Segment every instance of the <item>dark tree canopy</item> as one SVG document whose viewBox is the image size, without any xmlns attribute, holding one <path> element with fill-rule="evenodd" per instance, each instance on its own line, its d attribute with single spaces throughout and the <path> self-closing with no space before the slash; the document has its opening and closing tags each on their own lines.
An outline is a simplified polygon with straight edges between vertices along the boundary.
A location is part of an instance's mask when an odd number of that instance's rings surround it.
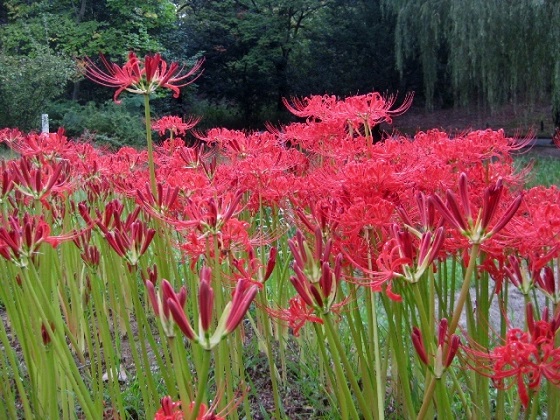
<svg viewBox="0 0 560 420">
<path fill-rule="evenodd" d="M 560 3 L 555 0 L 519 0 L 504 6 L 501 0 L 184 0 L 4 0 L 0 5 L 0 104 L 7 110 L 0 114 L 0 124 L 24 125 L 32 116 L 57 99 L 72 100 L 83 105 L 89 100 L 101 104 L 110 97 L 106 90 L 83 80 L 78 71 L 81 57 L 104 53 L 114 60 L 122 61 L 131 49 L 139 55 L 160 51 L 167 60 L 189 64 L 197 57 L 205 57 L 204 75 L 178 100 L 168 98 L 155 100 L 156 112 L 182 114 L 194 112 L 215 116 L 215 123 L 224 123 L 224 114 L 239 127 L 261 126 L 266 119 L 284 118 L 282 97 L 328 94 L 343 96 L 374 91 L 404 94 L 414 90 L 416 104 L 424 104 L 428 107 L 475 106 L 493 109 L 500 104 L 516 102 L 527 104 L 548 100 L 560 126 Z M 22 112 L 23 98 L 33 95 L 34 99 Z M 37 71 L 45 61 L 50 63 L 49 70 Z"/>
</svg>

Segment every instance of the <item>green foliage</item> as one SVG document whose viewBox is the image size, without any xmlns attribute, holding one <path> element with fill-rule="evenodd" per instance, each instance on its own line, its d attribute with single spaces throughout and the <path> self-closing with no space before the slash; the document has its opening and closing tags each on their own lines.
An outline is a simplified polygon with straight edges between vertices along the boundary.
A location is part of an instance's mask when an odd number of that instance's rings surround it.
<svg viewBox="0 0 560 420">
<path fill-rule="evenodd" d="M 99 143 L 115 147 L 126 145 L 139 147 L 144 146 L 146 141 L 143 121 L 141 117 L 142 97 L 123 98 L 122 104 L 118 105 L 110 100 L 100 105 L 90 102 L 84 106 L 68 101 L 52 104 L 48 109 L 51 122 L 51 131 L 63 126 L 70 137 L 82 136 Z"/>
<path fill-rule="evenodd" d="M 328 2 L 312 0 L 281 0 L 238 1 L 228 0 L 216 2 L 187 1 L 181 9 L 183 24 L 191 36 L 191 47 L 193 51 L 203 51 L 206 58 L 205 74 L 200 83 L 201 88 L 213 98 L 219 100 L 227 98 L 241 108 L 243 119 L 250 124 L 257 118 L 263 107 L 274 105 L 282 109 L 281 98 L 289 94 L 290 83 L 288 76 L 293 65 L 292 54 L 299 49 L 306 36 L 306 24 L 311 23 L 317 14 Z"/>
<path fill-rule="evenodd" d="M 527 182 L 527 187 L 531 187 L 541 185 L 546 187 L 555 186 L 560 187 L 560 159 L 552 157 L 540 157 L 536 158 L 528 156 L 523 155 L 516 157 L 516 166 L 521 170 L 531 164 L 531 170 Z"/>
<path fill-rule="evenodd" d="M 61 95 L 67 83 L 76 73 L 73 60 L 54 53 L 47 49 L 38 48 L 32 56 L 17 55 L 8 55 L 0 52 L 0 126 L 16 126 L 25 130 L 40 128 L 40 114 L 45 112 L 45 108 L 48 103 Z"/>
<path fill-rule="evenodd" d="M 383 0 L 384 8 L 396 17 L 395 46 L 397 65 L 402 74 L 416 67 L 421 68 L 427 105 L 431 107 L 443 88 L 453 91 L 455 103 L 464 105 L 473 103 L 487 105 L 491 108 L 506 102 L 526 101 L 533 102 L 540 97 L 552 95 L 553 108 L 560 114 L 560 29 L 557 23 L 560 16 L 560 2 L 523 0 L 508 3 L 507 7 L 500 1 L 475 0 L 471 1 L 455 0 L 438 1 L 392 0 Z"/>
<path fill-rule="evenodd" d="M 153 0 L 132 1 L 128 0 L 108 0 L 104 2 L 95 2 L 88 0 L 65 0 L 28 2 L 21 0 L 7 0 L 8 23 L 0 27 L 0 44 L 6 52 L 24 54 L 33 53 L 35 43 L 47 45 L 56 51 L 74 56 L 94 55 L 101 51 L 113 55 L 123 55 L 131 49 L 141 53 L 159 50 L 161 46 L 157 39 L 157 35 L 171 26 L 176 18 L 174 5 L 171 1 Z"/>
</svg>

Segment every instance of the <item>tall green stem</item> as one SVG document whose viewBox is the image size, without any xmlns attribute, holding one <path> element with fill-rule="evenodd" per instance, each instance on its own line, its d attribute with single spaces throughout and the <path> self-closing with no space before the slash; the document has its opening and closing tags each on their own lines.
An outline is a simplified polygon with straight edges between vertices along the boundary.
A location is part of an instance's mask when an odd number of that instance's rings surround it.
<svg viewBox="0 0 560 420">
<path fill-rule="evenodd" d="M 151 120 L 150 103 L 149 94 L 144 94 L 144 103 L 145 119 L 146 135 L 148 156 L 148 160 L 150 181 L 152 192 L 155 195 L 157 191 L 156 186 L 155 168 L 154 161 L 153 146 L 151 124 Z"/>
<path fill-rule="evenodd" d="M 202 359 L 201 369 L 198 375 L 198 385 L 196 398 L 194 406 L 190 416 L 190 420 L 196 420 L 199 412 L 202 401 L 205 395 L 208 383 L 208 379 L 210 367 L 211 351 L 204 351 L 202 355 L 203 361 Z"/>
<path fill-rule="evenodd" d="M 448 332 L 449 336 L 454 334 L 459 322 L 464 305 L 468 296 L 471 281 L 474 271 L 480 248 L 480 243 L 474 243 L 471 249 L 469 263 L 465 275 L 461 291 L 454 310 L 452 319 L 449 325 Z M 437 379 L 436 377 L 432 377 L 429 385 L 424 394 L 424 397 L 422 405 L 417 417 L 417 420 L 421 420 L 425 417 L 430 405 L 434 392 Z M 442 354 L 446 354 L 447 349 L 446 348 Z"/>
</svg>

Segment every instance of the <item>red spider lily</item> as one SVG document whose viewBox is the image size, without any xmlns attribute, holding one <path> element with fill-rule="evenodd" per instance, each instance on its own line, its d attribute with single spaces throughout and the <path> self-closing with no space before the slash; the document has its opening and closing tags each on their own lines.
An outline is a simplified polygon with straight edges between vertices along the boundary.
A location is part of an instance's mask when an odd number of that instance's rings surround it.
<svg viewBox="0 0 560 420">
<path fill-rule="evenodd" d="M 529 390 L 538 390 L 543 378 L 556 386 L 560 386 L 560 349 L 555 344 L 555 336 L 560 326 L 560 313 L 551 320 L 548 319 L 548 308 L 544 311 L 540 321 L 534 321 L 532 304 L 528 304 L 526 312 L 528 332 L 515 328 L 507 331 L 503 345 L 490 349 L 479 349 L 463 346 L 466 353 L 474 362 L 473 368 L 480 373 L 491 378 L 496 386 L 502 390 L 516 383 L 522 404 L 527 407 L 529 403 Z M 507 378 L 515 378 L 511 383 L 506 382 Z"/>
<path fill-rule="evenodd" d="M 70 190 L 70 169 L 69 165 L 66 161 L 52 162 L 43 162 L 40 166 L 36 166 L 27 158 L 23 157 L 17 161 L 12 161 L 10 166 L 13 173 L 14 185 L 23 195 L 31 197 L 36 200 L 40 200 L 45 206 L 50 207 L 46 201 L 46 197 L 53 193 L 58 193 Z"/>
<path fill-rule="evenodd" d="M 154 420 L 184 420 L 184 413 L 180 410 L 181 403 L 180 401 L 174 402 L 170 396 L 166 396 L 161 399 L 161 407 L 155 414 Z"/>
<path fill-rule="evenodd" d="M 249 249 L 249 257 L 246 262 L 245 259 L 234 259 L 232 262 L 233 267 L 238 271 L 233 275 L 237 282 L 241 279 L 245 279 L 255 285 L 260 289 L 262 289 L 265 283 L 271 276 L 276 264 L 277 249 L 272 246 L 269 252 L 268 262 L 266 266 L 266 270 L 263 271 L 264 266 L 260 259 L 254 256 L 254 252 L 252 248 Z"/>
<path fill-rule="evenodd" d="M 148 213 L 153 216 L 159 218 L 165 218 L 170 210 L 175 207 L 179 193 L 179 188 L 177 187 L 173 188 L 168 186 L 164 186 L 159 181 L 156 186 L 156 197 L 148 183 L 145 186 L 145 191 L 137 190 L 137 194 L 136 203 L 140 206 Z"/>
<path fill-rule="evenodd" d="M 56 133 L 41 133 L 39 134 L 31 133 L 15 141 L 12 145 L 12 149 L 17 152 L 26 157 L 36 156 L 41 157 L 48 161 L 64 156 L 72 148 L 72 144 L 64 134 L 64 130 L 61 126 Z"/>
<path fill-rule="evenodd" d="M 382 122 L 392 123 L 392 116 L 398 116 L 403 114 L 409 109 L 412 104 L 413 94 L 407 94 L 404 99 L 403 103 L 396 109 L 391 109 L 396 101 L 396 96 L 392 95 L 385 98 L 377 92 L 349 97 L 339 104 L 338 109 L 338 114 L 346 119 L 354 128 L 358 129 L 360 125 L 366 125 L 370 128 Z"/>
<path fill-rule="evenodd" d="M 164 303 L 161 307 L 152 286 L 151 282 L 146 282 L 151 302 L 155 312 L 161 317 L 161 309 L 163 308 L 165 318 L 169 319 L 167 308 L 173 319 L 185 336 L 190 340 L 197 343 L 206 350 L 212 349 L 225 337 L 236 329 L 244 316 L 259 289 L 245 278 L 238 281 L 231 300 L 225 307 L 219 319 L 218 324 L 213 334 L 209 332 L 214 306 L 214 294 L 211 284 L 211 268 L 204 266 L 200 273 L 200 283 L 198 300 L 199 308 L 199 332 L 196 334 L 184 310 L 185 297 L 184 286 L 179 293 L 175 293 L 168 280 L 162 280 L 163 299 Z"/>
<path fill-rule="evenodd" d="M 61 242 L 75 238 L 79 233 L 55 236 L 51 234 L 51 226 L 40 216 L 35 216 L 25 213 L 21 219 L 15 215 L 9 216 L 7 220 L 0 227 L 0 254 L 6 259 L 21 267 L 26 267 L 29 261 L 35 262 L 41 244 L 45 242 L 56 248 Z"/>
<path fill-rule="evenodd" d="M 239 211 L 238 206 L 243 196 L 243 192 L 239 191 L 234 195 L 225 195 L 217 199 L 211 198 L 196 203 L 187 198 L 187 205 L 184 209 L 185 213 L 189 216 L 190 221 L 186 225 L 187 227 L 192 225 L 194 221 L 205 234 L 218 234 L 223 226 Z"/>
<path fill-rule="evenodd" d="M 299 337 L 299 332 L 307 322 L 311 322 L 321 324 L 323 324 L 323 320 L 315 315 L 315 310 L 310 306 L 305 303 L 300 295 L 297 295 L 289 300 L 289 307 L 286 309 L 279 309 L 265 308 L 268 314 L 277 319 L 287 322 L 289 327 L 292 329 L 292 332 L 295 337 Z"/>
<path fill-rule="evenodd" d="M 324 245 L 322 234 L 318 227 L 315 232 L 315 245 L 312 251 L 309 245 L 302 235 L 301 231 L 297 231 L 296 237 L 289 240 L 288 243 L 294 259 L 293 267 L 295 275 L 290 277 L 290 281 L 304 302 L 311 307 L 318 309 L 325 313 L 329 311 L 334 302 L 340 281 L 342 266 L 342 254 L 339 254 L 335 257 L 334 268 L 331 268 L 330 260 L 332 247 L 332 240 L 329 239 Z"/>
<path fill-rule="evenodd" d="M 283 99 L 284 104 L 290 112 L 297 116 L 307 118 L 308 124 L 316 120 L 328 123 L 332 122 L 348 124 L 351 132 L 358 133 L 363 126 L 365 136 L 371 136 L 371 128 L 382 122 L 392 122 L 392 116 L 402 115 L 412 104 L 412 94 L 406 96 L 402 105 L 395 109 L 391 109 L 396 100 L 395 96 L 384 97 L 376 92 L 349 97 L 343 100 L 338 100 L 333 96 L 312 96 L 301 100 L 292 98 L 292 105 L 285 99 Z"/>
<path fill-rule="evenodd" d="M 147 290 L 149 300 L 156 316 L 160 319 L 164 332 L 168 338 L 176 337 L 172 321 L 172 318 L 169 305 L 169 299 L 171 299 L 177 303 L 181 308 L 185 306 L 187 294 L 186 289 L 184 286 L 180 289 L 179 293 L 175 293 L 167 280 L 162 280 L 163 297 L 155 289 L 155 278 L 150 279 L 145 281 L 145 285 Z M 188 323 L 185 325 L 180 325 L 182 332 L 190 339 L 194 339 L 194 332 Z"/>
<path fill-rule="evenodd" d="M 413 327 L 411 337 L 413 345 L 421 361 L 426 365 L 431 367 L 436 378 L 441 378 L 444 372 L 451 364 L 460 346 L 460 339 L 456 334 L 448 335 L 448 321 L 444 318 L 439 322 L 436 350 L 433 356 L 433 366 L 424 343 L 421 332 L 417 327 Z"/>
<path fill-rule="evenodd" d="M 165 135 L 168 130 L 171 137 L 179 135 L 184 135 L 189 130 L 193 128 L 200 120 L 200 118 L 191 117 L 185 122 L 183 122 L 182 118 L 175 116 L 165 116 L 157 120 L 152 122 L 152 129 L 156 131 L 161 135 Z"/>
<path fill-rule="evenodd" d="M 82 251 L 80 256 L 87 266 L 95 268 L 99 265 L 101 255 L 99 249 L 94 245 L 90 245 L 91 235 L 91 229 L 87 229 L 82 231 L 80 235 L 73 239 L 74 244 Z"/>
<path fill-rule="evenodd" d="M 191 169 L 199 168 L 206 160 L 210 155 L 204 153 L 204 146 L 205 145 L 201 144 L 195 147 L 181 147 L 174 149 L 174 157 L 178 163 L 179 161 L 182 168 Z"/>
<path fill-rule="evenodd" d="M 0 164 L 1 166 L 1 175 L 0 180 L 1 184 L 0 189 L 0 203 L 3 203 L 8 195 L 14 188 L 14 178 L 13 171 L 6 165 L 6 161 L 2 160 Z"/>
<path fill-rule="evenodd" d="M 442 200 L 439 196 L 434 194 L 430 198 L 434 205 L 447 222 L 457 229 L 473 243 L 481 243 L 493 236 L 494 234 L 503 229 L 512 218 L 521 204 L 524 194 L 520 194 L 517 198 L 513 200 L 500 218 L 491 229 L 489 227 L 490 223 L 497 211 L 503 190 L 503 185 L 501 177 L 495 184 L 488 187 L 484 190 L 482 201 L 482 207 L 474 220 L 471 205 L 471 198 L 468 192 L 468 185 L 466 173 L 462 173 L 459 179 L 459 193 L 462 206 L 459 206 L 456 196 L 451 190 L 447 190 L 447 204 L 444 204 Z"/>
<path fill-rule="evenodd" d="M 41 322 L 41 337 L 44 345 L 47 346 L 49 345 L 52 339 L 52 337 L 50 333 L 49 334 L 49 330 L 44 322 Z M 54 323 L 53 322 L 49 322 L 50 331 L 54 333 L 55 327 Z"/>
<path fill-rule="evenodd" d="M 114 95 L 114 101 L 118 103 L 118 97 L 124 90 L 138 94 L 149 94 L 155 92 L 160 86 L 174 91 L 173 97 L 178 97 L 180 93 L 179 89 L 193 82 L 199 77 L 200 72 L 197 76 L 204 60 L 199 60 L 188 72 L 184 73 L 185 67 L 181 67 L 176 63 L 172 63 L 168 66 L 159 54 L 145 56 L 144 61 L 140 60 L 135 53 L 130 52 L 128 60 L 122 67 L 110 62 L 101 54 L 101 60 L 106 70 L 102 70 L 89 58 L 85 57 L 85 75 L 93 81 L 104 86 L 117 89 Z"/>
<path fill-rule="evenodd" d="M 11 149 L 13 146 L 13 144 L 20 140 L 24 135 L 19 129 L 15 128 L 5 128 L 0 130 L 0 143 L 6 143 Z"/>
<path fill-rule="evenodd" d="M 521 260 L 517 257 L 511 254 L 508 259 L 508 264 L 504 266 L 504 271 L 507 277 L 511 282 L 515 286 L 519 289 L 520 292 L 527 296 L 533 288 L 534 284 L 534 279 L 532 273 L 528 270 L 527 266 L 527 262 L 525 260 Z"/>
<path fill-rule="evenodd" d="M 116 200 L 109 203 L 105 208 L 105 212 L 102 215 L 98 210 L 97 214 L 98 218 L 95 222 L 103 234 L 108 243 L 120 257 L 124 258 L 130 266 L 136 266 L 141 256 L 146 252 L 156 233 L 155 229 L 149 228 L 147 223 L 137 219 L 141 207 L 137 207 L 134 211 L 130 213 L 125 221 L 120 221 L 124 206 Z M 81 215 L 88 223 L 93 223 L 84 204 L 80 203 L 79 207 Z"/>
<path fill-rule="evenodd" d="M 347 259 L 368 275 L 364 283 L 374 291 L 384 290 L 388 297 L 396 301 L 401 301 L 402 297 L 391 290 L 393 279 L 402 279 L 409 283 L 417 283 L 421 279 L 437 257 L 444 240 L 444 230 L 442 226 L 434 232 L 427 231 L 423 233 L 415 232 L 420 236 L 418 244 L 408 228 L 401 229 L 394 223 L 391 229 L 392 237 L 386 241 L 376 261 L 375 269 L 366 268 L 356 262 L 350 254 L 346 253 Z"/>
<path fill-rule="evenodd" d="M 560 233 L 560 189 L 555 186 L 548 187 L 538 186 L 525 191 L 523 202 L 517 214 L 502 232 L 502 240 L 507 246 L 517 249 L 520 255 L 529 256 L 537 254 L 546 254 L 554 248 L 557 252 L 556 257 L 560 251 L 559 243 Z"/>
<path fill-rule="evenodd" d="M 195 405 L 194 401 L 190 403 L 188 409 L 184 412 L 180 409 L 181 401 L 174 402 L 170 396 L 167 396 L 161 399 L 161 408 L 155 414 L 154 420 L 183 420 L 192 419 L 193 411 Z M 195 420 L 225 420 L 226 416 L 234 410 L 240 402 L 241 398 L 231 402 L 219 413 L 215 412 L 221 398 L 220 394 L 209 407 L 203 403 L 201 404 Z"/>
</svg>

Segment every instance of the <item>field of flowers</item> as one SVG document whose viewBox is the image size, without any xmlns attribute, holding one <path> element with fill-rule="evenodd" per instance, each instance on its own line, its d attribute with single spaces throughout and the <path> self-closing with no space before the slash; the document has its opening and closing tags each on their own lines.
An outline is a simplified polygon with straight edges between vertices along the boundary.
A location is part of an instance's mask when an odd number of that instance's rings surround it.
<svg viewBox="0 0 560 420">
<path fill-rule="evenodd" d="M 341 99 L 323 95 L 285 101 L 286 107 L 303 121 L 261 132 L 245 132 L 216 128 L 202 134 L 194 128 L 197 121 L 167 116 L 151 124 L 148 95 L 158 88 L 178 89 L 199 67 L 181 76 L 181 68 L 166 64 L 158 55 L 141 60 L 132 55 L 123 67 L 104 61 L 105 71 L 90 62 L 88 77 L 115 88 L 146 96 L 147 149 L 104 150 L 59 133 L 23 133 L 16 129 L 0 129 L 0 142 L 11 149 L 16 157 L 1 162 L 0 291 L 0 418 L 72 419 L 77 418 L 235 419 L 286 418 L 370 419 L 395 418 L 560 418 L 560 191 L 555 187 L 525 187 L 528 169 L 517 170 L 511 155 L 527 142 L 506 137 L 502 131 L 474 131 L 452 137 L 439 130 L 420 132 L 412 138 L 397 135 L 378 141 L 374 127 L 406 112 L 412 97 L 396 108 L 394 99 L 374 93 Z M 510 304 L 514 292 L 522 294 L 522 311 Z M 166 140 L 153 145 L 152 129 L 158 130 Z M 188 130 L 197 138 L 196 145 L 184 142 Z"/>
</svg>

